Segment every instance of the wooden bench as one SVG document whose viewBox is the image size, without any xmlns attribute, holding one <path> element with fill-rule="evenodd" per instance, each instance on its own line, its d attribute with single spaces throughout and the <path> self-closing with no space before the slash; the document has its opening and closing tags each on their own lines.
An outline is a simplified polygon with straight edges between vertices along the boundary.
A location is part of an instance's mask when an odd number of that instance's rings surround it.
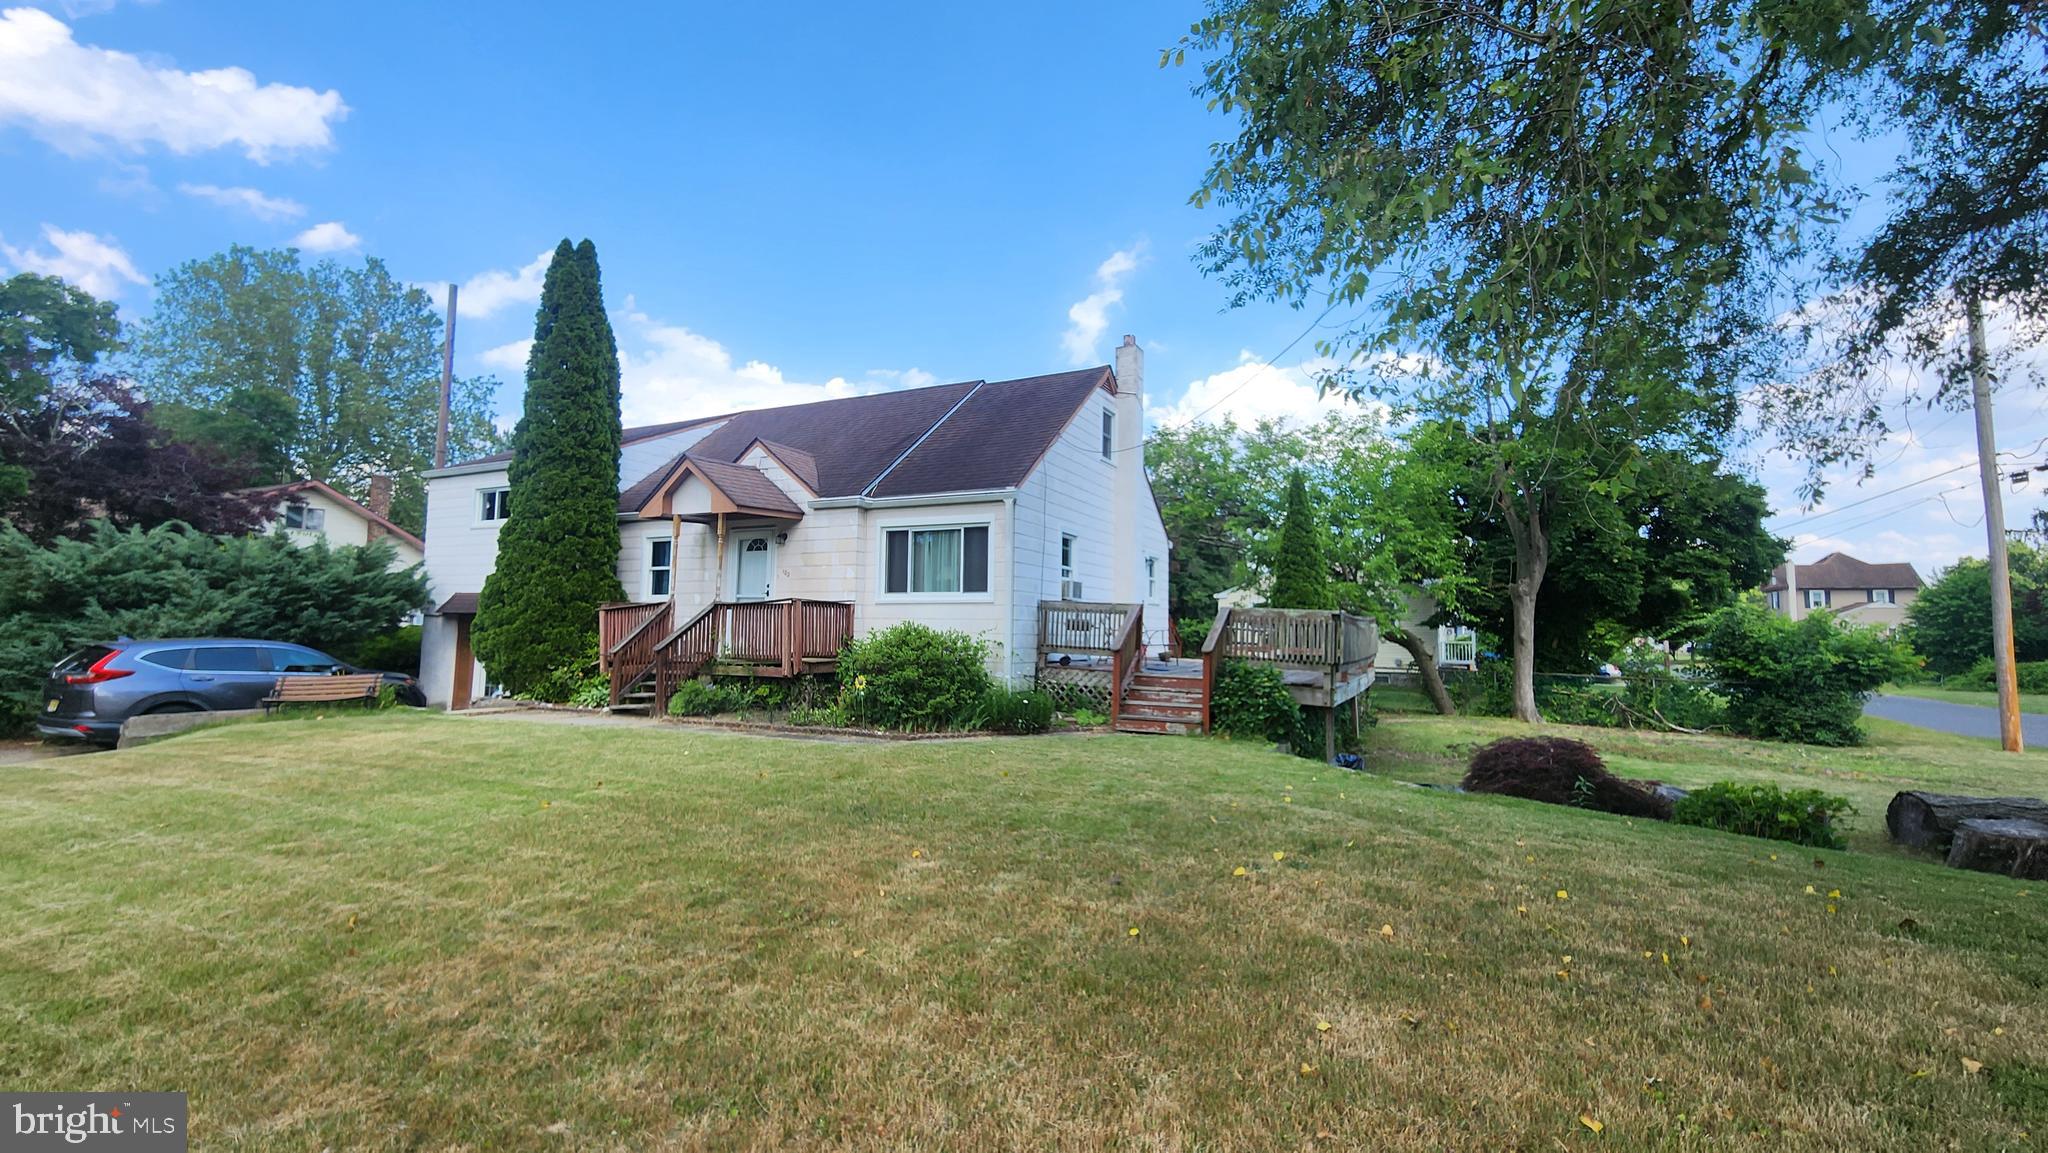
<svg viewBox="0 0 2048 1153">
<path fill-rule="evenodd" d="M 308 675 L 279 677 L 271 695 L 261 702 L 266 711 L 289 704 L 312 703 L 338 703 L 355 702 L 367 707 L 377 701 L 383 682 L 382 675 L 372 673 L 328 676 Z"/>
</svg>

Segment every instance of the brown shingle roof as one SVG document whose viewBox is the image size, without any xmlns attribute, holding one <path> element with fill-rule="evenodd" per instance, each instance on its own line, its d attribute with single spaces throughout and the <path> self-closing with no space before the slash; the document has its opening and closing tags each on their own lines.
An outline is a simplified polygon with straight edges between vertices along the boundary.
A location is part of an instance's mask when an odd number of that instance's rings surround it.
<svg viewBox="0 0 2048 1153">
<path fill-rule="evenodd" d="M 796 447 L 771 441 L 758 441 L 760 445 L 779 462 L 797 479 L 813 492 L 817 491 L 819 483 L 816 459 L 812 454 Z"/>
<path fill-rule="evenodd" d="M 474 615 L 477 611 L 480 594 L 475 592 L 459 592 L 449 596 L 436 610 L 439 615 Z"/>
<path fill-rule="evenodd" d="M 1797 584 L 1800 589 L 1919 589 L 1925 584 L 1912 564 L 1904 562 L 1868 563 L 1842 553 L 1831 553 L 1816 562 L 1797 566 Z M 1780 591 L 1786 589 L 1784 565 L 1773 569 L 1763 592 Z"/>
<path fill-rule="evenodd" d="M 690 455 L 698 459 L 736 461 L 756 439 L 801 449 L 814 458 L 818 482 L 813 488 L 822 497 L 858 495 L 973 389 L 979 382 L 964 382 L 738 413 L 690 448 Z"/>
<path fill-rule="evenodd" d="M 771 479 L 754 466 L 699 458 L 690 454 L 688 464 L 734 503 L 742 508 L 765 512 L 781 512 L 801 517 L 802 511 Z"/>
<path fill-rule="evenodd" d="M 874 485 L 872 496 L 892 497 L 1007 488 L 1023 482 L 1087 398 L 1110 383 L 1111 370 L 1103 367 L 985 384 Z"/>
</svg>

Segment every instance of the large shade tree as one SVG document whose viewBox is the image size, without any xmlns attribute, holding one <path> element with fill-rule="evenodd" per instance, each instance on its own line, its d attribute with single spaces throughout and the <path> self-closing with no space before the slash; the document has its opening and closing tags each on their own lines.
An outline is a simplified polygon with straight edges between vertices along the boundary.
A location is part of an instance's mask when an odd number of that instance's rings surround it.
<svg viewBox="0 0 2048 1153">
<path fill-rule="evenodd" d="M 482 591 L 472 633 L 476 655 L 499 682 L 516 695 L 533 692 L 554 672 L 591 656 L 597 639 L 596 607 L 624 596 L 616 571 L 620 546 L 617 505 L 621 445 L 619 364 L 614 337 L 603 303 L 597 254 L 589 239 L 573 246 L 566 238 L 557 247 L 546 274 L 528 364 L 523 413 L 513 434 L 513 458 L 509 468 L 511 516 L 499 531 L 496 564 Z"/>
<path fill-rule="evenodd" d="M 159 421 L 180 435 L 256 463 L 263 480 L 317 479 L 362 499 L 376 474 L 394 477 L 393 519 L 417 531 L 424 517 L 424 472 L 433 465 L 443 333 L 433 300 L 425 291 L 398 280 L 374 257 L 355 267 L 327 259 L 307 264 L 296 249 L 262 250 L 240 247 L 185 263 L 156 278 L 156 304 L 134 339 L 135 368 L 144 391 L 159 407 Z M 457 380 L 451 401 L 450 453 L 454 459 L 495 449 L 497 440 L 490 418 L 495 379 Z"/>
<path fill-rule="evenodd" d="M 1711 455 L 1733 426 L 1736 394 L 1765 363 L 1766 272 L 1796 252 L 1799 220 L 1830 213 L 1795 145 L 1817 59 L 1840 51 L 1846 7 L 1719 0 L 1552 0 L 1500 9 L 1430 0 L 1335 4 L 1304 0 L 1220 0 L 1176 52 L 1201 59 L 1200 92 L 1238 121 L 1237 136 L 1219 145 L 1196 199 L 1230 211 L 1204 253 L 1239 303 L 1263 297 L 1353 314 L 1322 347 L 1338 363 L 1326 385 L 1389 395 L 1427 418 L 1460 427 L 1488 463 L 1484 495 L 1514 546 L 1508 581 L 1516 715 L 1537 719 L 1534 677 L 1540 599 L 1553 557 L 1552 520 L 1567 493 L 1623 493 L 1641 466 L 1629 448 Z M 1369 373 L 1394 353 L 1425 353 L 1421 372 Z"/>
</svg>

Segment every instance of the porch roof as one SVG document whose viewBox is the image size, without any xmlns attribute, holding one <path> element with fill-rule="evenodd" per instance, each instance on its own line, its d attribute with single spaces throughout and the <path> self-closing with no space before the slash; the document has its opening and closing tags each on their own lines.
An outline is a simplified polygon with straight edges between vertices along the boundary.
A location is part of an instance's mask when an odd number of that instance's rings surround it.
<svg viewBox="0 0 2048 1153">
<path fill-rule="evenodd" d="M 673 459 L 667 466 L 652 473 L 649 478 L 621 495 L 620 510 L 646 517 L 667 517 L 676 514 L 673 497 L 685 480 L 694 477 L 709 489 L 711 514 L 727 514 L 793 521 L 802 519 L 803 511 L 765 474 L 754 466 L 703 459 L 684 453 Z M 684 519 L 705 519 L 704 514 L 682 514 Z"/>
</svg>

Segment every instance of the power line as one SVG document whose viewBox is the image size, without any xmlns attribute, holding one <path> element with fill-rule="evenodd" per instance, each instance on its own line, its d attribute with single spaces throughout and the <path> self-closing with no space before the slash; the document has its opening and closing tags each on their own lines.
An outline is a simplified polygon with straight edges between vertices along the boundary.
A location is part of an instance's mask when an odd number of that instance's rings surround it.
<svg viewBox="0 0 2048 1153">
<path fill-rule="evenodd" d="M 1253 383 L 1281 357 L 1288 353 L 1320 325 L 1342 302 L 1333 296 L 1329 305 L 1298 334 L 1283 347 L 1265 359 L 1250 376 L 1203 409 L 1170 430 L 1162 430 L 1132 447 L 1141 450 L 1157 442 L 1159 436 L 1184 431 Z M 1127 448 L 1114 451 L 1130 451 Z"/>
</svg>

